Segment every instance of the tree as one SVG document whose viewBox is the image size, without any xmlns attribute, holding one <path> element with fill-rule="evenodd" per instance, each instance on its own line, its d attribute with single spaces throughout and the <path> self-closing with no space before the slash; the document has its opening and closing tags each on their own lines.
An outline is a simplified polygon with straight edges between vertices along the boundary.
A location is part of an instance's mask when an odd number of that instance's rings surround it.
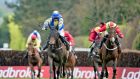
<svg viewBox="0 0 140 79">
<path fill-rule="evenodd" d="M 140 33 L 138 34 L 137 35 L 134 40 L 133 43 L 133 44 L 132 48 L 135 49 L 140 50 Z"/>
<path fill-rule="evenodd" d="M 8 19 L 9 17 L 9 24 L 8 24 L 10 35 L 10 48 L 12 48 L 14 50 L 21 50 L 25 49 L 25 38 L 24 38 L 20 29 L 18 25 L 16 24 L 15 23 L 12 15 L 9 15 Z"/>
</svg>

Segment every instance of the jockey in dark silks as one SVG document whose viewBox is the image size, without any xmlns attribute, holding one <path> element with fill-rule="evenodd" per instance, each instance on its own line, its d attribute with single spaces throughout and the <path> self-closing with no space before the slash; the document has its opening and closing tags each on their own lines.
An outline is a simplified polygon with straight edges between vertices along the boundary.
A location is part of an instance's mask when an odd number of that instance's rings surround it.
<svg viewBox="0 0 140 79">
<path fill-rule="evenodd" d="M 59 36 L 61 40 L 64 44 L 65 45 L 67 50 L 69 50 L 69 44 L 65 38 L 64 37 L 64 26 L 63 22 L 64 24 L 62 16 L 58 11 L 53 11 L 53 12 L 50 18 L 49 18 L 45 21 L 43 26 L 42 29 L 42 30 L 46 30 L 48 27 L 51 28 L 55 27 L 58 31 L 59 32 Z M 48 48 L 49 37 L 46 44 L 43 48 L 44 51 L 47 47 Z"/>
</svg>

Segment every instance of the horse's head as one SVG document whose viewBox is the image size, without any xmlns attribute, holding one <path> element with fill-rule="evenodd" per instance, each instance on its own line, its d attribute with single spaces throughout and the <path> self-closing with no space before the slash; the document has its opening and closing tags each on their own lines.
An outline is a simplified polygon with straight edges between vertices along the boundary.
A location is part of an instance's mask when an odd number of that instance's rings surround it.
<svg viewBox="0 0 140 79">
<path fill-rule="evenodd" d="M 50 31 L 50 36 L 49 34 L 50 40 L 49 41 L 49 45 L 51 49 L 55 49 L 55 48 L 57 45 L 59 39 L 59 35 L 58 31 L 54 28 L 51 28 Z"/>
<path fill-rule="evenodd" d="M 116 30 L 116 27 L 111 27 L 113 28 L 109 28 L 107 39 L 106 43 L 107 42 L 110 44 L 108 44 L 110 48 L 111 45 L 111 49 L 113 47 L 115 47 L 115 40 L 117 36 L 116 32 L 115 28 Z"/>
</svg>

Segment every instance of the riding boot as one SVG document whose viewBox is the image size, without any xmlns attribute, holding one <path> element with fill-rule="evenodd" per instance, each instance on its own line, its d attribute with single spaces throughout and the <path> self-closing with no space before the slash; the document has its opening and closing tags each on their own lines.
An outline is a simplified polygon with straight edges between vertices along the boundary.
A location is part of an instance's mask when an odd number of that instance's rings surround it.
<svg viewBox="0 0 140 79">
<path fill-rule="evenodd" d="M 61 40 L 64 44 L 65 45 L 67 50 L 69 50 L 70 46 L 68 42 L 63 36 L 59 35 L 59 36 Z"/>
<path fill-rule="evenodd" d="M 99 48 L 100 50 L 103 44 L 107 39 L 105 39 L 109 36 L 107 35 L 105 36 L 104 37 L 101 42 L 99 46 Z"/>
<path fill-rule="evenodd" d="M 25 54 L 23 58 L 24 60 L 24 58 L 28 58 L 28 51 L 26 49 Z"/>
<path fill-rule="evenodd" d="M 92 54 L 94 48 L 92 46 L 88 55 L 89 58 L 90 56 L 91 58 Z"/>
<path fill-rule="evenodd" d="M 121 45 L 118 40 L 118 37 L 117 39 L 116 37 L 115 42 L 118 48 L 118 52 L 120 55 L 121 51 Z"/>
</svg>

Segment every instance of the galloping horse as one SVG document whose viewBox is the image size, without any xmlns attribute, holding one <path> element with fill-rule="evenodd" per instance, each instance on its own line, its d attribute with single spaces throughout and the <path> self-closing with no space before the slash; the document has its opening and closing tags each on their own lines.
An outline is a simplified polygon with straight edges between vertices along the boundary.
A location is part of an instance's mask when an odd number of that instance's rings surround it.
<svg viewBox="0 0 140 79">
<path fill-rule="evenodd" d="M 50 33 L 49 37 L 50 41 L 49 39 L 48 54 L 48 60 L 50 68 L 50 77 L 51 79 L 53 74 L 54 78 L 55 79 L 57 79 L 55 78 L 59 79 L 60 74 L 61 72 L 61 68 L 63 68 L 63 74 L 64 72 L 65 64 L 67 60 L 67 56 L 68 52 L 66 49 L 65 45 L 64 45 L 59 37 L 59 35 L 58 31 L 54 28 L 50 28 Z"/>
<path fill-rule="evenodd" d="M 108 73 L 106 64 L 110 61 L 113 60 L 113 77 L 111 78 L 116 79 L 116 68 L 118 59 L 120 55 L 120 53 L 118 53 L 118 48 L 115 42 L 115 41 L 117 38 L 118 40 L 117 35 L 115 31 L 115 27 L 112 28 L 108 28 L 110 29 L 107 36 L 105 37 L 106 39 L 105 43 L 104 41 L 102 48 L 101 46 L 100 55 L 100 57 L 102 61 L 102 65 L 101 78 L 102 79 L 104 75 L 104 69 L 105 71 L 105 75 L 107 79 L 108 77 Z"/>
<path fill-rule="evenodd" d="M 41 68 L 43 61 L 39 54 L 38 50 L 35 48 L 34 49 L 34 44 L 33 43 L 29 43 L 28 46 L 28 63 L 31 69 L 31 71 L 32 79 L 36 78 L 35 77 L 35 75 L 34 66 L 38 66 L 38 73 L 37 77 L 40 77 Z"/>
<path fill-rule="evenodd" d="M 94 54 L 99 52 L 99 45 L 100 41 L 99 40 L 95 40 L 91 46 L 90 47 L 92 46 L 93 48 L 92 52 L 92 56 L 90 56 L 91 61 L 93 65 L 94 71 L 94 76 L 95 74 L 94 79 L 96 79 L 96 73 L 97 71 L 98 79 L 100 79 L 100 74 L 98 69 L 98 65 L 101 63 L 97 60 L 99 59 L 95 56 L 96 55 Z"/>
<path fill-rule="evenodd" d="M 73 73 L 76 62 L 76 56 L 74 55 L 75 51 L 73 49 L 69 54 L 68 59 L 65 65 L 65 70 L 67 73 L 67 79 L 70 77 L 72 78 L 70 79 L 73 79 Z"/>
</svg>

